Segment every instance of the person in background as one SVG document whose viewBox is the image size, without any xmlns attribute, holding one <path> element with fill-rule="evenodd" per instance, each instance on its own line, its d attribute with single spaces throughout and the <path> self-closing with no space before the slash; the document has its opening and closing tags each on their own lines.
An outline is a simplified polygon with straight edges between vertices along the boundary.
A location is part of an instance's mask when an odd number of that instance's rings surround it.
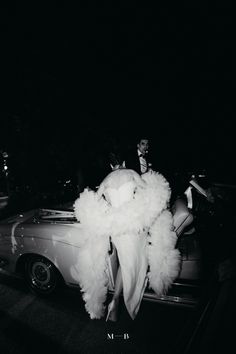
<svg viewBox="0 0 236 354">
<path fill-rule="evenodd" d="M 125 164 L 126 168 L 131 169 L 139 173 L 140 175 L 147 172 L 151 169 L 152 164 L 150 162 L 148 158 L 149 144 L 149 140 L 146 136 L 141 136 L 137 141 L 137 143 L 136 147 L 127 153 L 125 157 Z"/>
</svg>

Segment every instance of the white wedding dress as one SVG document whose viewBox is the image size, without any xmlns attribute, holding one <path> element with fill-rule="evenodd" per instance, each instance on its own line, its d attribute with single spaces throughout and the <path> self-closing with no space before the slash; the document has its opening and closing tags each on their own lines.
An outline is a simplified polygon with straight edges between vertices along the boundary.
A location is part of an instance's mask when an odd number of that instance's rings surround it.
<svg viewBox="0 0 236 354">
<path fill-rule="evenodd" d="M 140 176 L 134 170 L 120 169 L 110 173 L 101 184 L 97 192 L 85 190 L 75 203 L 75 215 L 83 226 L 86 234 L 84 245 L 80 250 L 78 256 L 78 280 L 81 286 L 87 310 L 92 318 L 102 318 L 105 310 L 104 303 L 106 299 L 108 283 L 106 268 L 108 264 L 108 248 L 110 236 L 116 248 L 120 264 L 123 283 L 123 294 L 126 307 L 132 319 L 137 315 L 146 285 L 148 280 L 154 291 L 158 294 L 166 291 L 178 274 L 179 268 L 179 251 L 175 249 L 176 235 L 173 231 L 173 220 L 171 214 L 167 209 L 170 193 L 169 185 L 162 175 L 152 171 Z M 88 265 L 94 270 L 92 275 L 85 270 Z M 150 265 L 150 272 L 146 273 Z"/>
</svg>

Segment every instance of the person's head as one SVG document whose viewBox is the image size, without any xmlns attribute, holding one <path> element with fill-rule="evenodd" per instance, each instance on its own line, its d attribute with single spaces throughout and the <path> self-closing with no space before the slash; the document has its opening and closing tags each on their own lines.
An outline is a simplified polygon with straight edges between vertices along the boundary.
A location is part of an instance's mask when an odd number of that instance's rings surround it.
<svg viewBox="0 0 236 354">
<path fill-rule="evenodd" d="M 112 152 L 109 153 L 109 157 L 110 165 L 112 170 L 115 170 L 119 168 L 125 168 L 125 164 L 120 155 L 120 154 Z"/>
<path fill-rule="evenodd" d="M 122 164 L 118 164 L 114 165 L 110 164 L 112 171 L 119 169 L 125 169 L 126 168 L 125 163 L 125 161 L 123 161 Z"/>
<path fill-rule="evenodd" d="M 138 143 L 137 146 L 137 147 L 142 154 L 144 154 L 148 153 L 149 145 L 149 139 L 146 137 L 142 137 L 144 138 L 140 138 Z"/>
</svg>

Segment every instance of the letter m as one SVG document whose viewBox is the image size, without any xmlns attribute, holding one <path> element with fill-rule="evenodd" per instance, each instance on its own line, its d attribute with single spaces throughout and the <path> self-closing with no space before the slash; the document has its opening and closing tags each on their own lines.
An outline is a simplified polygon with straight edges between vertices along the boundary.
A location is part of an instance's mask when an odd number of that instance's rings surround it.
<svg viewBox="0 0 236 354">
<path fill-rule="evenodd" d="M 114 334 L 113 333 L 109 334 L 108 332 L 107 337 L 107 339 L 114 339 Z"/>
</svg>

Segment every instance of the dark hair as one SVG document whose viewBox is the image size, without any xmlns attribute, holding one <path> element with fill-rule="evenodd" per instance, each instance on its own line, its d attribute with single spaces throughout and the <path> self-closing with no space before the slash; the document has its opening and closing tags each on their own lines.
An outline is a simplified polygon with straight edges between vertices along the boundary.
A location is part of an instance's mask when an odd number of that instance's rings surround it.
<svg viewBox="0 0 236 354">
<path fill-rule="evenodd" d="M 146 140 L 150 141 L 150 139 L 149 135 L 144 132 L 143 134 L 142 132 L 137 135 L 136 136 L 136 143 L 138 143 L 142 140 Z"/>
<path fill-rule="evenodd" d="M 111 152 L 109 154 L 109 161 L 111 165 L 112 163 L 112 166 L 119 165 L 121 165 L 123 161 L 121 155 L 119 153 Z"/>
</svg>

